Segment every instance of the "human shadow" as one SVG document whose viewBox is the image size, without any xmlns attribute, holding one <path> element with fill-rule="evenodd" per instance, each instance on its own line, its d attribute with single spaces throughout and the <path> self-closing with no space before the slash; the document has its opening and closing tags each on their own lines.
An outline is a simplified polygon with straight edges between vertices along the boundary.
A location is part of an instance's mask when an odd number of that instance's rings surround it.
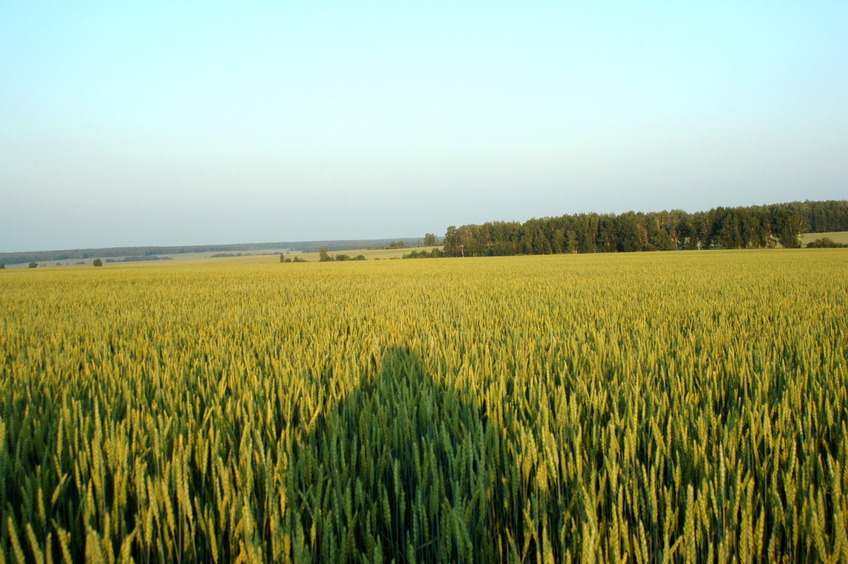
<svg viewBox="0 0 848 564">
<path fill-rule="evenodd" d="M 384 352 L 380 374 L 318 420 L 308 434 L 293 447 L 287 479 L 288 496 L 296 505 L 292 556 L 297 560 L 337 562 L 376 560 L 404 562 L 467 561 L 486 562 L 519 560 L 519 553 L 527 554 L 522 532 L 526 524 L 524 508 L 518 506 L 506 477 L 516 475 L 503 467 L 509 460 L 502 436 L 489 420 L 484 407 L 479 407 L 458 392 L 437 384 L 425 373 L 418 355 L 406 347 L 394 346 Z"/>
</svg>

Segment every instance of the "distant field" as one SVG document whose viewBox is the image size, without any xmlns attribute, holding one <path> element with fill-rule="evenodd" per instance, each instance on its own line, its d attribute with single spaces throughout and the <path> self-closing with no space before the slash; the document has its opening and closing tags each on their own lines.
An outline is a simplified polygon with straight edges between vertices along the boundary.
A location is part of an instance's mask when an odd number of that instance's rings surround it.
<svg viewBox="0 0 848 564">
<path fill-rule="evenodd" d="M 842 232 L 814 233 L 806 233 L 801 236 L 802 244 L 804 246 L 808 243 L 826 237 L 831 239 L 835 242 L 844 244 L 848 244 L 848 231 L 844 231 Z"/>
<path fill-rule="evenodd" d="M 838 561 L 846 556 L 848 515 L 848 252 L 796 250 L 683 252 L 284 264 L 269 257 L 121 266 L 3 271 L 0 278 L 0 562 L 122 561 L 283 562 L 483 562 Z"/>
<path fill-rule="evenodd" d="M 239 252 L 222 253 L 218 251 L 214 252 L 169 254 L 156 255 L 167 259 L 163 260 L 123 262 L 118 261 L 108 262 L 104 261 L 104 267 L 149 266 L 163 266 L 169 264 L 186 262 L 196 264 L 238 263 L 242 264 L 279 262 L 279 254 L 268 253 L 283 253 L 290 258 L 299 257 L 310 262 L 319 262 L 319 252 L 302 253 L 298 252 L 291 252 L 286 249 L 280 250 L 246 251 L 241 252 L 241 256 L 214 256 L 221 254 L 235 255 Z M 360 254 L 365 256 L 367 260 L 378 260 L 398 259 L 409 252 L 422 249 L 428 250 L 433 247 L 410 247 L 401 249 L 369 249 L 330 251 L 329 255 L 346 254 L 352 258 Z M 39 263 L 39 267 L 66 267 L 70 266 L 85 267 L 92 267 L 93 259 L 73 260 L 45 261 Z M 27 264 L 6 265 L 6 269 L 27 269 Z"/>
<path fill-rule="evenodd" d="M 352 258 L 358 255 L 363 255 L 368 260 L 380 260 L 397 259 L 412 251 L 422 249 L 417 247 L 400 249 L 368 249 L 333 251 L 328 252 L 330 256 L 343 254 Z M 264 255 L 216 258 L 210 255 L 191 257 L 187 260 L 199 263 L 270 263 L 279 262 L 280 255 Z M 302 253 L 293 252 L 284 256 L 292 259 L 298 257 L 309 262 L 319 262 L 319 252 Z M 174 260 L 181 260 L 179 256 L 175 255 Z M 423 247 L 428 251 L 431 247 Z"/>
</svg>

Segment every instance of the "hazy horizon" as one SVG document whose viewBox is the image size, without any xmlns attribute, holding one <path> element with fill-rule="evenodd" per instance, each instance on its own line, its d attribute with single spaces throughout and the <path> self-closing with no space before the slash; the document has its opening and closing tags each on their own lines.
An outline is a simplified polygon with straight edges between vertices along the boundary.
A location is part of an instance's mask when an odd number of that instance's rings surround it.
<svg viewBox="0 0 848 564">
<path fill-rule="evenodd" d="M 720 2 L 698 7 L 659 2 L 570 6 L 552 2 L 463 4 L 434 2 L 399 5 L 387 2 L 229 5 L 217 2 L 189 5 L 154 2 L 131 5 L 5 3 L 0 17 L 0 252 L 112 247 L 205 245 L 216 241 L 257 242 L 370 239 L 443 235 L 447 226 L 568 214 L 682 209 L 689 212 L 792 201 L 845 199 L 848 195 L 848 4 L 828 1 L 813 4 Z"/>
<path fill-rule="evenodd" d="M 364 242 L 385 242 L 422 240 L 426 233 L 395 236 L 332 239 L 324 238 L 288 240 L 240 241 L 225 241 L 215 240 L 197 243 L 185 244 L 178 243 L 168 244 L 112 245 L 92 247 L 69 247 L 37 249 L 25 249 L 13 251 L 0 250 L 0 254 L 32 253 L 45 252 L 70 251 L 96 249 L 147 248 L 159 247 L 166 248 L 205 247 L 217 247 L 263 245 L 279 243 L 280 244 L 329 243 Z M 633 209 L 618 213 L 612 212 L 598 212 L 592 211 L 572 213 L 571 215 L 578 215 L 582 213 L 596 213 L 600 215 L 611 213 L 618 215 L 622 213 L 630 212 L 651 214 L 666 211 L 678 211 L 682 208 L 665 208 L 667 209 L 645 210 Z M 535 216 L 522 220 L 490 219 L 477 222 L 479 225 L 488 222 L 504 222 L 517 221 L 521 223 L 530 219 L 543 219 L 547 217 L 555 217 L 553 213 L 546 216 Z M 759 204 L 751 204 L 751 207 L 787 204 L 791 201 L 784 202 L 763 202 Z M 441 240 L 445 235 L 444 231 L 438 232 L 428 231 L 434 234 Z M 687 213 L 706 212 L 711 210 L 681 210 Z M 746 207 L 748 206 L 726 206 L 718 205 L 711 208 Z M 456 223 L 455 226 L 465 225 L 472 222 Z M 831 200 L 845 201 L 845 197 Z M 570 215 L 565 213 L 555 216 Z"/>
<path fill-rule="evenodd" d="M 274 244 L 291 244 L 296 245 L 320 243 L 365 242 L 374 242 L 417 241 L 423 239 L 423 235 L 419 236 L 387 237 L 359 239 L 323 239 L 276 241 L 247 241 L 229 242 L 215 241 L 186 245 L 177 244 L 169 245 L 143 245 L 121 246 L 93 247 L 60 248 L 50 249 L 29 249 L 18 251 L 0 251 L 0 255 L 9 254 L 48 253 L 65 251 L 121 249 L 160 248 L 223 247 L 252 246 Z M 266 249 L 258 248 L 250 251 L 275 250 L 282 250 L 270 248 Z M 437 234 L 440 240 L 443 238 L 444 234 Z M 232 252 L 239 252 L 235 248 Z"/>
</svg>

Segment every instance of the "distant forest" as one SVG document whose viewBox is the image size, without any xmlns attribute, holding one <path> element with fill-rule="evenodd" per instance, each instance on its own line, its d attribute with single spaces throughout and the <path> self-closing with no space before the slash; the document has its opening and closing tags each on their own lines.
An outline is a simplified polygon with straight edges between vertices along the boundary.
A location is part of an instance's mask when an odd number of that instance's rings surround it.
<svg viewBox="0 0 848 564">
<path fill-rule="evenodd" d="M 848 231 L 848 200 L 834 201 L 811 201 L 733 208 L 718 207 L 705 212 L 690 213 L 680 210 L 647 213 L 627 212 L 619 215 L 590 213 L 533 219 L 521 223 L 500 221 L 449 227 L 442 242 L 444 249 L 413 252 L 410 257 L 463 256 L 484 256 L 534 254 L 614 252 L 690 249 L 799 247 L 801 234 Z M 167 259 L 158 255 L 210 252 L 231 253 L 283 249 L 316 253 L 321 247 L 333 252 L 366 248 L 382 248 L 391 243 L 397 244 L 398 239 L 373 239 L 186 246 L 129 247 L 0 253 L 0 263 L 8 265 L 47 261 L 81 260 L 104 258 L 107 262 Z M 407 246 L 421 245 L 422 241 L 412 238 L 400 240 Z M 423 241 L 424 246 L 435 242 Z"/>
<path fill-rule="evenodd" d="M 800 234 L 807 232 L 816 233 L 848 230 L 848 200 L 835 201 L 811 201 L 731 208 L 718 207 L 705 212 L 690 213 L 680 210 L 665 211 L 652 213 L 628 212 L 619 215 L 590 213 L 528 220 L 523 223 L 500 221 L 449 227 L 444 237 L 444 255 L 449 256 L 488 256 L 534 254 L 617 252 L 714 248 L 733 249 L 747 248 L 800 247 Z"/>
</svg>

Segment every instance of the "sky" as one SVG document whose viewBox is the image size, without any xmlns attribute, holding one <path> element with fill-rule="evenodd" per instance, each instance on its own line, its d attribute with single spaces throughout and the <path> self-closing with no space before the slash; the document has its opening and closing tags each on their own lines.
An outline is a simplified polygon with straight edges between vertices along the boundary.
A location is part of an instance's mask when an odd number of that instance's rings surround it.
<svg viewBox="0 0 848 564">
<path fill-rule="evenodd" d="M 444 233 L 448 226 L 589 212 L 705 210 L 715 207 L 848 198 L 848 3 L 843 1 L 587 2 L 330 1 L 288 2 L 41 2 L 0 0 L 0 252 L 101 247 L 412 237 Z"/>
</svg>

